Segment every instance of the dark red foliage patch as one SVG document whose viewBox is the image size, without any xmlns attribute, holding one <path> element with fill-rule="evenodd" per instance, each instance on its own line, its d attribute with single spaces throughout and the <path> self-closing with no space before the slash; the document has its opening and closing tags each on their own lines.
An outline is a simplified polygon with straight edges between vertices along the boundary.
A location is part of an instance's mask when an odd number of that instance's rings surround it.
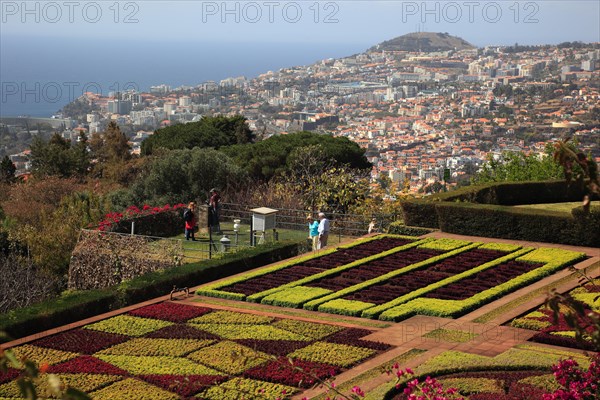
<svg viewBox="0 0 600 400">
<path fill-rule="evenodd" d="M 281 340 L 267 340 L 245 339 L 235 341 L 241 344 L 252 349 L 277 356 L 284 356 L 298 349 L 305 347 L 312 342 L 301 341 Z"/>
<path fill-rule="evenodd" d="M 440 254 L 440 252 L 435 250 L 412 248 L 405 251 L 399 252 L 377 260 L 366 263 L 333 276 L 329 276 L 307 284 L 307 286 L 316 287 L 337 291 L 363 282 L 369 280 L 414 263 L 422 261 Z"/>
<path fill-rule="evenodd" d="M 46 337 L 31 343 L 37 346 L 78 353 L 88 354 L 92 354 L 98 351 L 129 340 L 127 336 L 85 329 L 77 329 Z"/>
<path fill-rule="evenodd" d="M 203 315 L 212 311 L 212 310 L 208 308 L 191 306 L 192 305 L 177 304 L 168 302 L 164 302 L 133 310 L 127 314 L 139 317 L 158 319 L 173 322 L 185 322 L 190 319 Z"/>
<path fill-rule="evenodd" d="M 290 386 L 307 388 L 313 386 L 320 379 L 324 379 L 338 374 L 341 370 L 337 367 L 331 365 L 301 360 L 293 360 L 293 366 L 286 357 L 282 357 L 272 362 L 250 369 L 243 373 L 245 377 L 261 380 L 274 383 L 278 383 Z"/>
<path fill-rule="evenodd" d="M 178 394 L 185 397 L 189 397 L 201 391 L 207 387 L 212 385 L 216 385 L 228 379 L 224 376 L 198 375 L 142 375 L 137 377 L 164 389 Z"/>
<path fill-rule="evenodd" d="M 7 372 L 0 371 L 0 384 L 10 381 L 16 378 L 20 375 L 20 371 L 16 369 L 12 368 L 8 368 Z"/>
<path fill-rule="evenodd" d="M 178 339 L 219 339 L 219 337 L 211 333 L 200 330 L 186 324 L 177 324 L 175 325 L 171 325 L 148 334 L 144 337 L 153 338 Z"/>
<path fill-rule="evenodd" d="M 385 343 L 374 341 L 359 339 L 374 332 L 366 329 L 348 328 L 337 332 L 326 338 L 325 341 L 335 343 L 367 348 L 379 351 L 385 351 L 394 346 Z"/>
<path fill-rule="evenodd" d="M 48 370 L 49 373 L 80 373 L 99 374 L 122 375 L 128 375 L 129 373 L 108 363 L 89 355 L 83 355 L 62 363 L 50 366 Z"/>
<path fill-rule="evenodd" d="M 475 267 L 500 257 L 507 253 L 483 249 L 472 249 L 472 250 L 455 255 L 430 266 L 423 270 L 413 271 L 345 296 L 344 299 L 362 301 L 377 304 L 382 304 L 388 302 L 413 291 L 424 287 L 454 275 L 471 269 Z"/>
<path fill-rule="evenodd" d="M 463 300 L 483 291 L 506 282 L 522 274 L 526 273 L 542 266 L 544 264 L 536 263 L 531 263 L 513 260 L 511 260 L 497 266 L 479 273 L 475 275 L 437 289 L 424 295 L 424 297 L 448 300 Z"/>
</svg>

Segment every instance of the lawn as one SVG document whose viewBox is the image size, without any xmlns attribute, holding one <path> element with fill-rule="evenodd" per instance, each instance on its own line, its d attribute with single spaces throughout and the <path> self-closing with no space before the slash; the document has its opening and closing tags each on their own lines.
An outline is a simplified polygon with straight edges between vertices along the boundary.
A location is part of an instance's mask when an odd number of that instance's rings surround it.
<svg viewBox="0 0 600 400">
<path fill-rule="evenodd" d="M 559 203 L 539 204 L 519 205 L 513 207 L 520 208 L 535 209 L 542 210 L 562 212 L 571 213 L 572 209 L 582 205 L 582 202 L 566 202 L 564 203 Z"/>
</svg>

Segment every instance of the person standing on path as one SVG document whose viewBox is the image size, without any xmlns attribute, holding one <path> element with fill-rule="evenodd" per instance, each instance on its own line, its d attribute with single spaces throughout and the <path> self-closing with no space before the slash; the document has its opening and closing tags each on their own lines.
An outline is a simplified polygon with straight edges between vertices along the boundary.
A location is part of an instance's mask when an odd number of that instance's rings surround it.
<svg viewBox="0 0 600 400">
<path fill-rule="evenodd" d="M 185 236 L 186 240 L 196 241 L 195 236 L 196 223 L 197 223 L 196 219 L 195 210 L 195 202 L 190 202 L 187 209 L 185 210 L 183 215 L 185 223 Z"/>
<path fill-rule="evenodd" d="M 319 223 L 313 216 L 309 214 L 306 218 L 308 222 L 309 232 L 309 239 L 311 239 L 312 246 L 312 250 L 315 251 L 318 249 L 319 231 L 318 232 Z"/>
<path fill-rule="evenodd" d="M 318 234 L 318 249 L 321 249 L 327 246 L 327 244 L 330 228 L 330 224 L 328 220 L 323 212 L 319 212 L 318 215 L 319 219 Z"/>
</svg>

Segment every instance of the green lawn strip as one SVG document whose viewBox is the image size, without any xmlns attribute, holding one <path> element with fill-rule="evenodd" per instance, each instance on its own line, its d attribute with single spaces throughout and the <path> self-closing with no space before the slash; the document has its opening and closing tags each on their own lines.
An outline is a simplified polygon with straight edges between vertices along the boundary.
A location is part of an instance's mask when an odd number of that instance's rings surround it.
<svg viewBox="0 0 600 400">
<path fill-rule="evenodd" d="M 507 261 L 509 261 L 521 256 L 533 250 L 533 248 L 524 248 L 515 252 L 493 260 L 471 269 L 431 284 L 427 286 L 413 291 L 388 302 L 364 311 L 362 317 L 375 318 L 383 312 L 387 310 L 423 296 L 423 295 L 439 288 L 458 281 L 465 278 L 472 276 L 480 272 L 497 266 Z"/>
<path fill-rule="evenodd" d="M 303 308 L 310 310 L 315 310 L 321 305 L 335 299 L 340 298 L 354 292 L 361 290 L 389 279 L 406 273 L 415 270 L 421 269 L 445 259 L 469 250 L 477 247 L 482 243 L 472 243 L 472 244 L 447 253 L 442 254 L 417 263 L 411 264 L 405 267 L 392 271 L 388 273 L 364 282 L 349 287 L 333 293 L 324 297 L 305 303 Z"/>
<path fill-rule="evenodd" d="M 585 258 L 585 254 L 571 251 L 551 248 L 539 248 L 518 258 L 518 261 L 536 262 L 545 263 L 545 265 L 521 275 L 501 284 L 481 292 L 464 300 L 444 300 L 432 298 L 419 298 L 389 309 L 380 314 L 380 319 L 395 321 L 407 318 L 415 314 L 446 317 L 455 317 L 478 307 L 496 298 L 547 276 L 569 264 Z"/>
<path fill-rule="evenodd" d="M 206 296 L 241 300 L 245 299 L 245 295 L 237 293 L 232 293 L 218 290 L 221 288 L 245 281 L 249 279 L 261 276 L 302 263 L 313 258 L 318 258 L 335 252 L 341 249 L 347 249 L 358 245 L 387 237 L 395 237 L 413 240 L 415 239 L 412 237 L 397 235 L 380 235 L 361 239 L 359 239 L 348 244 L 323 250 L 318 253 L 307 253 L 306 255 L 290 260 L 286 262 L 278 263 L 269 267 L 261 269 L 215 283 L 203 286 L 197 290 L 197 294 Z"/>
<path fill-rule="evenodd" d="M 401 365 L 413 358 L 421 354 L 426 352 L 426 350 L 416 349 L 412 349 L 394 358 L 371 369 L 355 377 L 336 386 L 336 388 L 340 393 L 349 394 L 354 386 L 362 387 L 365 384 L 377 378 L 386 373 L 385 370 L 395 363 Z M 324 393 L 311 398 L 313 400 L 325 400 L 333 395 L 333 393 Z"/>
<path fill-rule="evenodd" d="M 421 244 L 431 241 L 431 239 L 421 239 L 374 255 L 354 261 L 350 263 L 315 274 L 309 276 L 274 288 L 250 295 L 246 300 L 253 302 L 259 302 L 264 298 L 272 294 L 288 288 L 299 286 L 330 276 L 335 275 L 339 273 L 376 260 L 419 246 Z"/>
<path fill-rule="evenodd" d="M 386 328 L 392 325 L 391 323 L 383 321 L 359 319 L 361 320 L 348 320 L 341 316 L 313 314 L 310 318 L 319 321 L 337 323 L 348 323 L 359 326 L 374 328 Z M 289 316 L 306 318 L 307 316 L 305 311 L 286 308 L 276 310 L 277 314 Z M 235 307 L 246 310 L 259 311 L 265 311 L 263 306 L 252 303 L 240 303 L 235 305 Z M 198 299 L 194 302 L 197 302 L 209 305 L 224 306 L 231 306 L 231 304 L 217 299 Z"/>
<path fill-rule="evenodd" d="M 482 371 L 527 370 L 545 370 L 550 371 L 552 366 L 562 359 L 572 357 L 584 368 L 589 367 L 589 359 L 580 353 L 543 348 L 535 346 L 520 346 L 510 349 L 494 357 L 490 357 L 450 350 L 442 353 L 426 361 L 414 369 L 414 377 L 401 379 L 399 384 L 403 385 L 410 379 L 416 378 L 420 380 L 427 376 L 436 377 L 454 373 Z M 395 393 L 400 393 L 401 389 L 395 389 L 395 382 L 390 382 L 377 391 L 378 397 L 372 397 L 372 392 L 366 396 L 364 400 L 391 399 Z"/>
<path fill-rule="evenodd" d="M 432 339 L 448 341 L 448 342 L 463 343 L 467 342 L 481 335 L 475 333 L 457 330 L 452 330 L 440 328 L 427 333 L 423 337 Z"/>
</svg>

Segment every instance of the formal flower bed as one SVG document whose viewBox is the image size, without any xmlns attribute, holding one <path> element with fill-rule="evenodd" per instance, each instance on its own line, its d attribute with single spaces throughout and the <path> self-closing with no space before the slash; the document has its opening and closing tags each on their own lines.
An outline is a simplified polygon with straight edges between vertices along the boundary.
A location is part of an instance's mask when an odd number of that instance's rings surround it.
<svg viewBox="0 0 600 400">
<path fill-rule="evenodd" d="M 537 309 L 519 318 L 514 319 L 510 324 L 510 326 L 538 331 L 531 340 L 537 342 L 583 349 L 588 350 L 594 349 L 589 342 L 575 340 L 575 333 L 567 323 L 562 313 L 556 322 L 554 319 L 553 312 L 545 306 L 542 306 Z M 598 291 L 598 287 L 591 284 L 571 290 L 569 294 L 573 299 L 579 302 L 586 313 L 600 313 L 600 300 Z M 588 330 L 591 334 L 591 325 Z"/>
<path fill-rule="evenodd" d="M 328 250 L 323 256 L 312 256 L 246 274 L 215 284 L 208 285 L 198 290 L 199 294 L 287 307 L 302 308 L 337 314 L 398 321 L 416 314 L 450 317 L 460 316 L 488 302 L 584 259 L 586 254 L 553 248 L 525 248 L 511 243 L 479 243 L 453 239 L 424 239 L 413 241 L 377 254 L 366 250 L 370 247 L 382 248 L 386 236 L 382 235 L 383 239 L 362 240 L 339 251 Z M 371 255 L 361 259 L 350 259 L 367 253 Z"/>
<path fill-rule="evenodd" d="M 373 331 L 332 325 L 170 303 L 161 303 L 141 308 L 79 328 L 43 338 L 12 349 L 17 357 L 31 359 L 44 368 L 44 373 L 53 373 L 64 385 L 84 389 L 95 399 L 179 399 L 183 398 L 220 399 L 259 398 L 286 399 L 320 379 L 328 379 L 369 358 L 389 349 L 389 345 L 364 339 Z M 0 399 L 21 398 L 16 380 L 21 372 L 13 369 L 0 373 Z"/>
<path fill-rule="evenodd" d="M 297 281 L 305 277 L 324 272 L 329 269 L 336 269 L 373 255 L 390 251 L 400 251 L 412 244 L 420 244 L 427 240 L 417 241 L 413 238 L 394 235 L 386 235 L 360 239 L 349 245 L 326 249 L 316 254 L 311 253 L 299 258 L 228 279 L 216 284 L 207 285 L 197 291 L 198 294 L 232 299 L 243 300 L 252 294 L 261 293 L 293 281 Z"/>
</svg>

